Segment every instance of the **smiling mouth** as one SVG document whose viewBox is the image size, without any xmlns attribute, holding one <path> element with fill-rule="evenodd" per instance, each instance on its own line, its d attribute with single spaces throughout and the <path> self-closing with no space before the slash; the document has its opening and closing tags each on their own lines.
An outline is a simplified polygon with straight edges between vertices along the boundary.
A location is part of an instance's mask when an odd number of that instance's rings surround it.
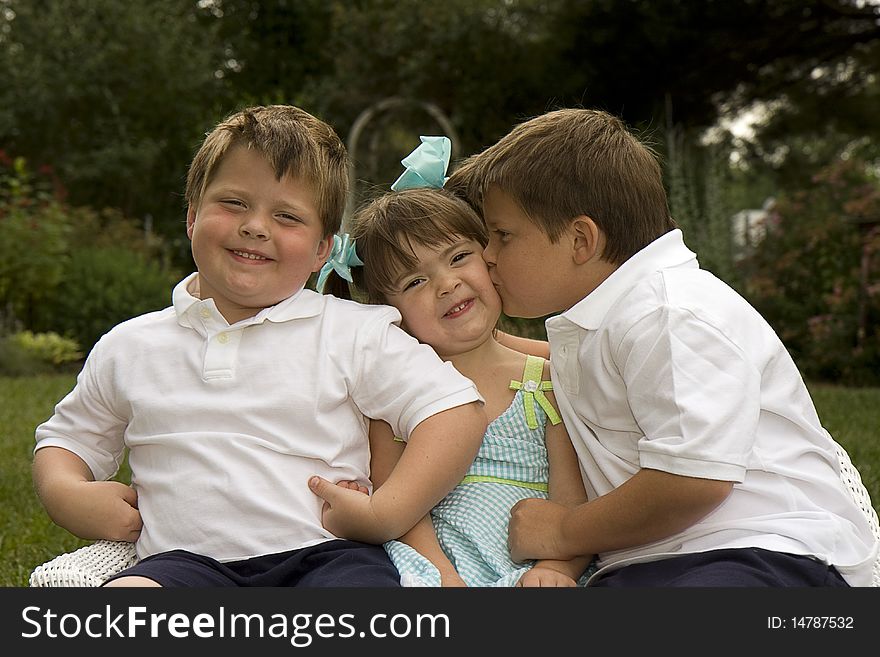
<svg viewBox="0 0 880 657">
<path fill-rule="evenodd" d="M 473 299 L 469 299 L 464 301 L 448 311 L 443 317 L 456 317 L 463 313 L 467 309 L 473 304 Z"/>
<path fill-rule="evenodd" d="M 231 252 L 235 255 L 250 260 L 261 261 L 265 261 L 270 259 L 267 257 L 253 253 L 246 252 L 232 249 Z"/>
</svg>

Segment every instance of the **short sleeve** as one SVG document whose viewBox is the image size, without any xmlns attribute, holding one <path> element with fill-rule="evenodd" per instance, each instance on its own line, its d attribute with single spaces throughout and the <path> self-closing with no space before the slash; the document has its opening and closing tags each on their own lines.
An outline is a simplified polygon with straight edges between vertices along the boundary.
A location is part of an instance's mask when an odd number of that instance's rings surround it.
<svg viewBox="0 0 880 657">
<path fill-rule="evenodd" d="M 638 445 L 640 466 L 681 475 L 742 482 L 755 439 L 760 411 L 760 374 L 739 347 L 729 340 L 720 329 L 688 310 L 669 305 L 658 307 L 634 324 L 620 344 L 617 358 L 627 389 L 627 396 L 635 418 L 644 435 Z"/>
<path fill-rule="evenodd" d="M 64 448 L 80 457 L 87 464 L 96 480 L 107 480 L 117 473 L 124 455 L 124 433 L 127 421 L 112 410 L 104 395 L 110 388 L 108 383 L 101 380 L 104 352 L 100 341 L 93 348 L 77 378 L 76 385 L 55 407 L 53 415 L 35 429 L 36 450 L 51 446 Z"/>
<path fill-rule="evenodd" d="M 353 394 L 360 409 L 368 417 L 384 420 L 390 424 L 395 434 L 406 439 L 418 424 L 432 415 L 465 404 L 482 400 L 474 384 L 456 370 L 452 364 L 444 361 L 428 346 L 420 343 L 395 324 L 399 316 L 395 309 L 389 308 L 389 312 L 381 313 L 359 332 L 356 354 L 359 360 L 359 372 Z"/>
</svg>

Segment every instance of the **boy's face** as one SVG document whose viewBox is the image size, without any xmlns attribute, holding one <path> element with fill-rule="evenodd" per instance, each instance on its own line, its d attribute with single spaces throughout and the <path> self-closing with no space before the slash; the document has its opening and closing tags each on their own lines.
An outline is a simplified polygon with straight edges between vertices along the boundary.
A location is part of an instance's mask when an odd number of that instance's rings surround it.
<svg viewBox="0 0 880 657">
<path fill-rule="evenodd" d="M 454 238 L 453 242 L 436 247 L 413 245 L 418 262 L 416 267 L 403 273 L 395 285 L 395 292 L 386 296 L 386 301 L 401 312 L 403 328 L 420 341 L 433 347 L 441 357 L 447 358 L 470 351 L 491 337 L 501 311 L 501 301 L 489 277 L 486 264 L 481 257 L 482 246 L 472 239 Z"/>
<path fill-rule="evenodd" d="M 202 299 L 213 298 L 219 310 L 230 324 L 252 316 L 262 309 L 278 303 L 303 287 L 312 273 L 320 269 L 332 246 L 332 236 L 325 236 L 322 222 L 316 206 L 311 185 L 297 177 L 285 176 L 278 182 L 268 161 L 260 153 L 237 145 L 228 152 L 205 190 L 198 209 L 190 207 L 187 216 L 187 234 L 192 242 L 192 253 L 199 272 L 199 295 Z"/>
<path fill-rule="evenodd" d="M 562 239 L 555 243 L 529 218 L 513 198 L 496 186 L 490 186 L 484 195 L 483 212 L 491 239 L 482 255 L 488 265 L 491 278 L 503 302 L 503 312 L 510 317 L 538 318 L 566 310 L 582 297 L 574 288 L 573 260 L 568 240 Z"/>
</svg>

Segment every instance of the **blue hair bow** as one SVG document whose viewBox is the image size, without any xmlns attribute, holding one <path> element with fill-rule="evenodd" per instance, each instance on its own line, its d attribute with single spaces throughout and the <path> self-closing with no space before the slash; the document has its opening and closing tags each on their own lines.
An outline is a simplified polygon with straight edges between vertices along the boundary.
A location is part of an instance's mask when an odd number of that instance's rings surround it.
<svg viewBox="0 0 880 657">
<path fill-rule="evenodd" d="M 421 144 L 400 162 L 407 168 L 391 186 L 391 190 L 398 191 L 407 189 L 428 187 L 437 188 L 442 188 L 447 179 L 446 174 L 451 152 L 451 141 L 446 136 L 420 136 Z"/>
<path fill-rule="evenodd" d="M 334 235 L 333 244 L 330 255 L 320 271 L 317 283 L 318 289 L 323 290 L 325 282 L 331 271 L 335 271 L 341 277 L 347 281 L 352 283 L 351 267 L 364 265 L 356 253 L 356 245 L 348 233 Z"/>
</svg>

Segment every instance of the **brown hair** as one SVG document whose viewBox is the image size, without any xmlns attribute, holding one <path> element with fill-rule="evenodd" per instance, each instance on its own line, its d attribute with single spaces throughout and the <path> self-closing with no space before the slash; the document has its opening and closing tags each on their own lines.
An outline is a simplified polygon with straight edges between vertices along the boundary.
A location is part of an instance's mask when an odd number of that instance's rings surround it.
<svg viewBox="0 0 880 657">
<path fill-rule="evenodd" d="M 315 201 L 326 235 L 336 233 L 340 227 L 348 193 L 349 160 L 344 144 L 330 126 L 302 109 L 287 105 L 249 107 L 230 115 L 209 132 L 195 155 L 188 172 L 185 195 L 187 203 L 194 208 L 198 208 L 205 190 L 223 159 L 232 147 L 242 145 L 256 150 L 268 159 L 279 181 L 285 175 L 294 175 L 306 179 L 315 189 L 316 197 Z"/>
<path fill-rule="evenodd" d="M 582 109 L 560 109 L 531 119 L 516 126 L 495 144 L 464 161 L 451 176 L 447 185 L 466 195 L 476 207 L 480 207 L 487 187 L 494 185 L 510 196 L 536 225 L 555 243 L 575 216 L 588 215 L 606 235 L 605 260 L 619 264 L 661 235 L 677 227 L 669 213 L 661 169 L 655 152 L 630 132 L 619 118 L 602 111 Z"/>
<path fill-rule="evenodd" d="M 387 295 L 394 291 L 394 283 L 404 271 L 415 266 L 417 261 L 413 248 L 414 244 L 432 247 L 451 243 L 459 238 L 475 239 L 482 247 L 488 243 L 488 235 L 482 220 L 466 202 L 443 189 L 429 188 L 418 188 L 384 194 L 363 205 L 349 221 L 348 232 L 355 242 L 357 254 L 365 266 L 351 269 L 355 290 L 367 303 L 385 303 Z M 352 298 L 344 282 L 334 271 L 328 278 L 325 291 L 344 298 Z"/>
</svg>

